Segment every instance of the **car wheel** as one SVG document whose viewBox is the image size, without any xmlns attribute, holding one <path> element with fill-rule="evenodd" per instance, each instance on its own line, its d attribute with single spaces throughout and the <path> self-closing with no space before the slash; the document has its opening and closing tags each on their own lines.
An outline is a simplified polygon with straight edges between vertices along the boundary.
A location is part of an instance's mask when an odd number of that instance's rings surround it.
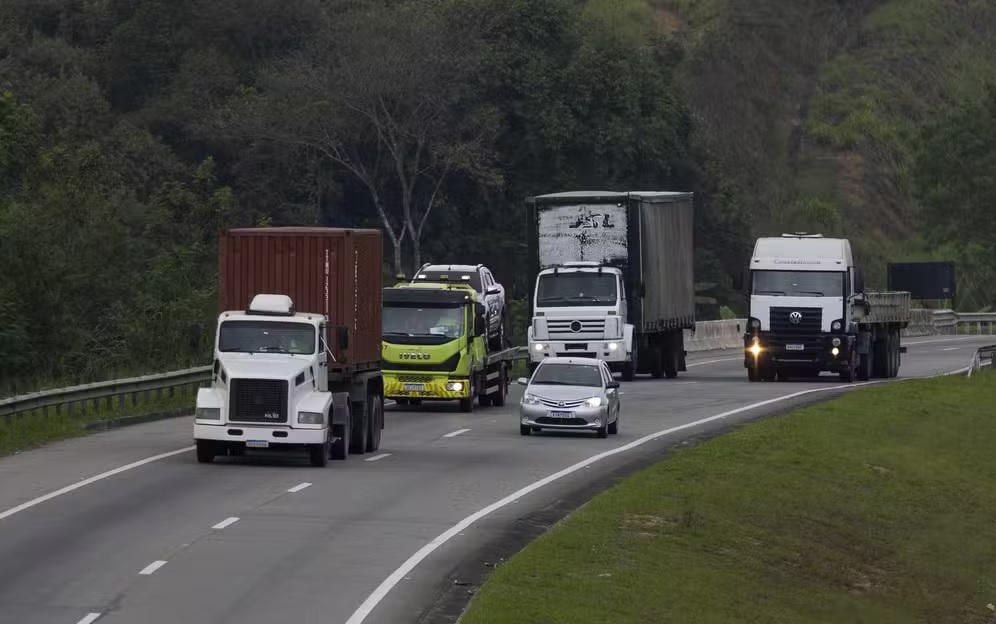
<svg viewBox="0 0 996 624">
<path fill-rule="evenodd" d="M 597 438 L 607 438 L 609 431 L 609 423 L 605 421 L 597 430 Z"/>
<path fill-rule="evenodd" d="M 616 436 L 619 432 L 619 425 L 620 415 L 617 411 L 616 418 L 608 427 L 608 433 Z"/>
</svg>

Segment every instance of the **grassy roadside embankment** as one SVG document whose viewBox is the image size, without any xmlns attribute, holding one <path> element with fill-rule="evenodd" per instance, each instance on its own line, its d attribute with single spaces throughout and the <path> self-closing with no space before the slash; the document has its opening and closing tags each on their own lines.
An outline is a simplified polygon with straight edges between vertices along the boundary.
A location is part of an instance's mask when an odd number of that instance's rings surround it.
<svg viewBox="0 0 996 624">
<path fill-rule="evenodd" d="M 51 407 L 46 414 L 41 409 L 11 418 L 9 422 L 0 417 L 0 457 L 27 450 L 60 440 L 83 435 L 100 428 L 97 424 L 110 423 L 118 419 L 150 417 L 157 415 L 188 413 L 192 414 L 194 409 L 194 393 L 177 389 L 172 397 L 167 390 L 162 395 L 138 393 L 134 395 L 125 395 L 123 401 L 116 398 L 109 402 L 104 400 L 75 404 L 72 416 L 64 406 L 59 410 Z"/>
<path fill-rule="evenodd" d="M 499 568 L 476 597 L 460 624 L 566 623 L 765 622 L 971 623 L 996 621 L 996 453 L 996 374 L 988 373 L 971 378 L 953 377 L 897 383 L 851 393 L 841 398 L 746 426 L 693 448 L 684 449 L 599 496 Z"/>
</svg>

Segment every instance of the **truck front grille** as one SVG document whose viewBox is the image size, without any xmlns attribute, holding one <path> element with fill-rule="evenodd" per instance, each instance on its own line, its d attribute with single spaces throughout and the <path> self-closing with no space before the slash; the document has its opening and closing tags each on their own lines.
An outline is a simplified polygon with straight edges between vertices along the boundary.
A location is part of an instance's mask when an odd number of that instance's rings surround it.
<svg viewBox="0 0 996 624">
<path fill-rule="evenodd" d="M 230 386 L 230 420 L 237 422 L 276 423 L 286 423 L 288 419 L 288 382 L 284 380 L 258 379 L 232 379 Z"/>
<path fill-rule="evenodd" d="M 807 308 L 779 307 L 770 309 L 770 331 L 777 335 L 796 336 L 819 335 L 822 330 L 822 308 Z M 797 313 L 797 322 L 793 322 L 792 317 Z"/>
<path fill-rule="evenodd" d="M 558 319 L 548 318 L 547 323 L 548 331 L 551 336 L 566 337 L 575 337 L 581 334 L 596 334 L 600 335 L 604 334 L 605 328 L 605 319 Z"/>
</svg>

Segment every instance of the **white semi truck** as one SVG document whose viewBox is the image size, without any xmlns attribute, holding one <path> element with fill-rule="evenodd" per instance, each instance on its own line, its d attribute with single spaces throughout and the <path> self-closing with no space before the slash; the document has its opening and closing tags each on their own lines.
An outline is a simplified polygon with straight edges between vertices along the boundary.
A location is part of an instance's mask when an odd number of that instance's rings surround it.
<svg viewBox="0 0 996 624">
<path fill-rule="evenodd" d="M 695 329 L 693 210 L 692 193 L 582 191 L 551 194 L 530 198 L 529 247 L 536 276 L 528 338 L 531 370 L 547 357 L 589 357 L 604 360 L 613 372 L 621 373 L 624 380 L 632 380 L 637 373 L 649 373 L 654 377 L 674 378 L 685 369 L 684 329 Z"/>
<path fill-rule="evenodd" d="M 749 299 L 749 317 L 744 338 L 745 350 L 744 364 L 750 381 L 813 377 L 824 371 L 836 372 L 845 382 L 898 376 L 902 348 L 900 334 L 911 318 L 910 292 L 865 292 L 862 270 L 855 264 L 848 239 L 826 238 L 819 234 L 795 233 L 757 239 L 746 275 Z"/>
</svg>

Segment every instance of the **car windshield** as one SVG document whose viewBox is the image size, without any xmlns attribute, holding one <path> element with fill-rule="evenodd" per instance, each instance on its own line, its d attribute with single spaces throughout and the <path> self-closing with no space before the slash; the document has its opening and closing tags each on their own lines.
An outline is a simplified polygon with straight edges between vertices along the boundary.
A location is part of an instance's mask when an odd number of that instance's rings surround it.
<svg viewBox="0 0 996 624">
<path fill-rule="evenodd" d="M 310 324 L 267 321 L 226 321 L 221 323 L 219 330 L 219 352 L 267 353 L 285 353 L 303 355 L 315 354 L 317 345 L 317 329 Z"/>
<path fill-rule="evenodd" d="M 537 369 L 531 382 L 532 385 L 555 385 L 572 386 L 601 387 L 603 379 L 599 368 L 593 365 L 560 363 L 544 363 Z"/>
<path fill-rule="evenodd" d="M 537 288 L 536 305 L 547 307 L 590 305 L 614 305 L 617 300 L 617 277 L 613 274 L 604 274 L 580 272 L 570 273 L 547 274 L 541 277 Z"/>
<path fill-rule="evenodd" d="M 789 296 L 819 296 L 844 297 L 845 272 L 799 271 L 765 271 L 753 271 L 752 293 L 756 295 Z"/>
<path fill-rule="evenodd" d="M 427 307 L 421 308 L 413 306 L 386 306 L 383 310 L 383 333 L 386 339 L 399 336 L 409 338 L 425 337 L 454 339 L 464 335 L 464 307 Z"/>
<path fill-rule="evenodd" d="M 476 291 L 480 292 L 482 290 L 480 276 L 477 270 L 465 272 L 457 271 L 427 270 L 418 273 L 415 277 L 415 282 L 432 282 L 461 283 L 470 284 Z"/>
</svg>

